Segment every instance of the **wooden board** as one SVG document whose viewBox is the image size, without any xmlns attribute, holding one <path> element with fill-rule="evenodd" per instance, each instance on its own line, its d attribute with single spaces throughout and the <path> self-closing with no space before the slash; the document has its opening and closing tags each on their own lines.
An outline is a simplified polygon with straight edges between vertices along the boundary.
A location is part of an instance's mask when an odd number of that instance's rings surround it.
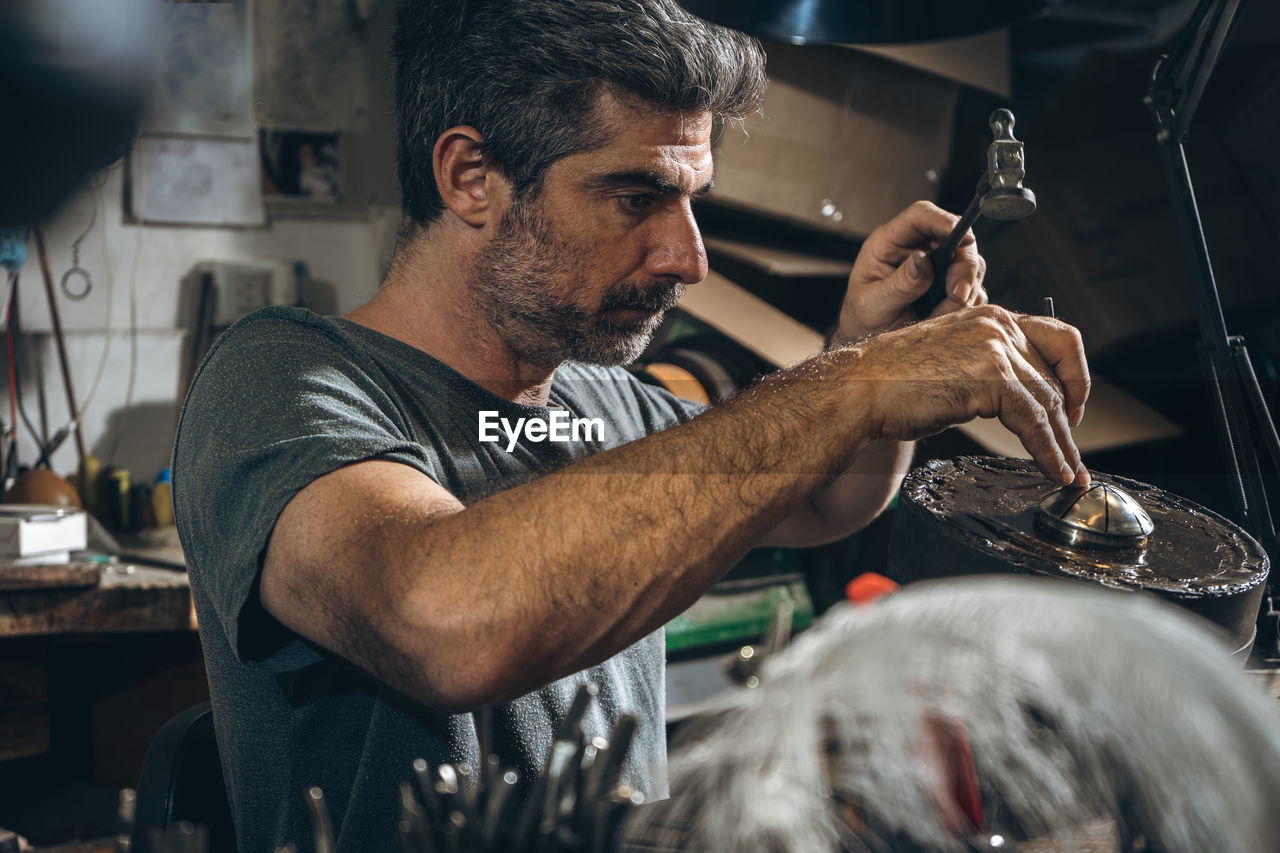
<svg viewBox="0 0 1280 853">
<path fill-rule="evenodd" d="M 0 637 L 99 632 L 194 630 L 196 626 L 187 576 L 184 572 L 130 565 L 115 565 L 103 570 L 99 585 L 93 588 L 13 591 L 0 594 Z"/>
<path fill-rule="evenodd" d="M 776 366 L 788 366 L 799 362 L 821 351 L 824 342 L 821 335 L 712 270 L 701 283 L 689 287 L 679 304 L 680 308 L 711 326 Z"/>
<path fill-rule="evenodd" d="M 951 151 L 953 121 L 960 90 L 959 84 L 878 56 L 838 47 L 771 43 L 767 46 L 769 83 L 763 111 L 748 117 L 741 125 L 727 124 L 715 147 L 716 171 L 712 198 L 768 213 L 795 223 L 847 236 L 864 237 L 917 199 L 937 199 L 939 176 L 945 172 Z"/>
<path fill-rule="evenodd" d="M 91 588 L 99 585 L 101 574 L 101 564 L 86 562 L 72 562 L 72 563 L 41 565 L 0 565 L 0 592 L 24 590 L 38 590 L 76 588 Z"/>
<path fill-rule="evenodd" d="M 847 278 L 852 271 L 853 259 L 839 260 L 819 255 L 768 246 L 758 246 L 750 243 L 714 237 L 704 237 L 704 243 L 709 252 L 722 254 L 728 258 L 750 265 L 769 275 L 785 277 L 830 277 Z"/>
</svg>

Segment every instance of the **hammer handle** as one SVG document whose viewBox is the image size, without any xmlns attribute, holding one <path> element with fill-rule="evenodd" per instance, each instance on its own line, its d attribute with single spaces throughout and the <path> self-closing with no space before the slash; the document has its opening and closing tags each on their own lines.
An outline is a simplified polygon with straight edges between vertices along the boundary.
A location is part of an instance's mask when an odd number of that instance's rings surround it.
<svg viewBox="0 0 1280 853">
<path fill-rule="evenodd" d="M 928 318 L 938 304 L 946 298 L 946 280 L 949 264 L 960 242 L 981 214 L 980 205 L 984 189 L 981 185 L 958 223 L 938 247 L 929 253 L 928 257 L 934 272 L 933 280 L 928 290 L 919 298 L 913 304 L 917 317 L 923 319 Z"/>
</svg>

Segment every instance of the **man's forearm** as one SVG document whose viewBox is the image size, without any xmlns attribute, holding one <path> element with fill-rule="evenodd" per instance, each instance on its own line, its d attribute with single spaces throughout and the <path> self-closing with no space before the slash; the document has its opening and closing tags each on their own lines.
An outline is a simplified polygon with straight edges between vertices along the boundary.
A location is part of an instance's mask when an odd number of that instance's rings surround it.
<svg viewBox="0 0 1280 853">
<path fill-rule="evenodd" d="M 843 538 L 865 527 L 885 510 L 896 493 L 910 466 L 914 453 L 914 442 L 892 441 L 877 441 L 869 444 L 856 454 L 851 464 L 806 506 L 801 508 L 767 535 L 760 544 L 799 547 L 821 544 Z M 874 336 L 868 334 L 854 335 L 837 326 L 828 337 L 826 350 L 831 351 Z"/>
<path fill-rule="evenodd" d="M 857 415 L 856 392 L 829 379 L 839 365 L 858 359 L 854 352 L 826 355 L 813 365 L 778 376 L 684 425 L 596 456 L 423 525 L 412 518 L 385 520 L 366 537 L 394 595 L 397 619 L 386 623 L 389 644 L 403 652 L 402 672 L 413 672 L 426 699 L 461 708 L 512 697 L 607 659 L 683 611 L 781 519 L 820 491 L 871 436 L 871 427 Z M 431 696 L 457 670 L 472 672 L 468 684 Z"/>
<path fill-rule="evenodd" d="M 799 508 L 763 537 L 758 546 L 807 547 L 833 542 L 864 528 L 883 512 L 897 491 L 909 468 L 914 449 L 914 442 L 877 441 L 871 443 L 856 455 L 851 465 L 837 476 L 806 505 Z"/>
<path fill-rule="evenodd" d="M 856 455 L 852 464 L 813 500 L 811 505 L 831 528 L 836 539 L 846 536 L 864 527 L 876 518 L 888 506 L 908 471 L 914 454 L 914 442 L 877 441 L 868 445 Z"/>
<path fill-rule="evenodd" d="M 441 708 L 462 710 L 500 701 L 609 658 L 684 609 L 769 530 L 849 470 L 849 487 L 857 490 L 859 475 L 878 479 L 884 501 L 897 478 L 884 472 L 906 464 L 904 447 L 874 449 L 855 466 L 854 457 L 876 439 L 913 439 L 975 417 L 997 417 L 1020 437 L 1046 475 L 1062 483 L 1087 476 L 1070 436 L 1066 412 L 1082 412 L 1089 382 L 1079 334 L 1058 322 L 981 306 L 881 335 L 865 344 L 824 354 L 774 376 L 687 424 L 620 447 L 466 507 L 437 483 L 407 466 L 378 459 L 354 464 L 318 479 L 299 492 L 278 517 L 264 563 L 260 592 L 266 609 L 290 629 L 370 669 L 393 686 Z"/>
</svg>

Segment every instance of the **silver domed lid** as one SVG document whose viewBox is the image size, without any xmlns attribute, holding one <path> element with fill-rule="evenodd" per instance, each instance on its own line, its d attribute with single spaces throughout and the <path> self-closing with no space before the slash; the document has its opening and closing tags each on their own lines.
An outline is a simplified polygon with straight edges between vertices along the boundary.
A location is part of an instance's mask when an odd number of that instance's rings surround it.
<svg viewBox="0 0 1280 853">
<path fill-rule="evenodd" d="M 1149 515 L 1135 499 L 1114 485 L 1094 482 L 1085 487 L 1067 486 L 1053 490 L 1038 504 L 1038 519 L 1046 530 L 1067 545 L 1086 545 L 1106 547 L 1140 547 L 1154 528 Z"/>
</svg>

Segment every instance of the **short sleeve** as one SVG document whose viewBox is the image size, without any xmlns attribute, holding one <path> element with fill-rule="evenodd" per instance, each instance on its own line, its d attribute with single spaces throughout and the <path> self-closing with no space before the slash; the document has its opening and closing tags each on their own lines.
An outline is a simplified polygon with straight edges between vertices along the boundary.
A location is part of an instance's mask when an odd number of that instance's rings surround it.
<svg viewBox="0 0 1280 853">
<path fill-rule="evenodd" d="M 224 333 L 202 365 L 187 396 L 179 424 L 173 459 L 173 490 L 178 528 L 194 586 L 208 599 L 231 649 L 242 664 L 279 672 L 299 668 L 321 660 L 321 652 L 274 620 L 262 607 L 257 592 L 262 557 L 279 514 L 296 493 L 316 479 L 343 466 L 366 459 L 383 458 L 405 463 L 438 480 L 430 455 L 414 441 L 402 412 L 385 390 L 376 365 L 321 318 L 285 315 L 268 310 L 249 316 Z"/>
<path fill-rule="evenodd" d="M 621 443 L 655 433 L 686 422 L 707 408 L 703 405 L 677 397 L 665 390 L 642 382 L 622 367 L 606 368 L 576 363 L 568 363 L 557 370 L 556 387 L 565 399 L 571 401 L 581 410 L 604 413 L 611 421 L 609 433 Z"/>
</svg>

